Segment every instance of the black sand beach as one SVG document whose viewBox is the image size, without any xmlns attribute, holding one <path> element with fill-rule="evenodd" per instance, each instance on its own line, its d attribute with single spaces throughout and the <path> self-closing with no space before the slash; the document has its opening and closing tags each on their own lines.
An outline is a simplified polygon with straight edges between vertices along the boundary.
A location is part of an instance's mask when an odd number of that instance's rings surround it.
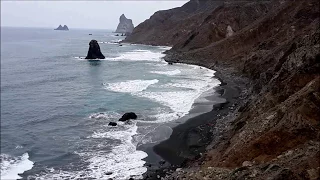
<svg viewBox="0 0 320 180">
<path fill-rule="evenodd" d="M 220 86 L 214 88 L 215 92 L 219 94 L 217 96 L 224 99 L 219 103 L 212 105 L 212 110 L 209 112 L 201 114 L 186 120 L 186 121 L 173 127 L 173 131 L 170 138 L 153 146 L 142 148 L 148 153 L 147 164 L 148 170 L 144 175 L 144 179 L 157 179 L 164 176 L 169 172 L 175 171 L 176 168 L 183 167 L 189 162 L 200 158 L 205 151 L 207 146 L 211 143 L 212 139 L 215 135 L 214 129 L 216 124 L 216 120 L 226 115 L 237 107 L 239 103 L 238 101 L 241 91 L 244 87 L 243 83 L 235 82 L 233 78 L 228 75 L 227 76 L 218 71 L 214 75 L 221 82 Z M 205 98 L 216 98 L 217 94 L 216 94 Z M 198 107 L 195 103 L 195 108 L 201 108 L 200 103 Z"/>
</svg>

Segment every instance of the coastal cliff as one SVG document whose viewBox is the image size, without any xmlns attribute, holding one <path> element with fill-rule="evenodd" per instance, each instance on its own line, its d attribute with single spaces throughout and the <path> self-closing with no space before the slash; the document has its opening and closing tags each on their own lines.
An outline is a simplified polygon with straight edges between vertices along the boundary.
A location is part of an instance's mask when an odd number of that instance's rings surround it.
<svg viewBox="0 0 320 180">
<path fill-rule="evenodd" d="M 242 91 L 237 104 L 223 118 L 207 117 L 209 121 L 214 121 L 215 126 L 211 127 L 211 143 L 207 145 L 205 153 L 197 156 L 183 158 L 190 159 L 183 164 L 183 168 L 166 175 L 166 179 L 274 179 L 319 179 L 320 135 L 320 34 L 319 21 L 320 13 L 319 9 L 320 5 L 318 0 L 293 1 L 289 0 L 255 1 L 204 1 L 192 0 L 181 7 L 157 12 L 134 29 L 131 35 L 126 38 L 124 42 L 138 43 L 154 45 L 169 45 L 173 48 L 166 52 L 165 61 L 201 65 L 215 70 L 225 78 L 230 79 L 246 79 L 246 87 Z M 176 147 L 176 156 L 184 156 L 180 147 L 189 147 L 182 145 Z M 170 139 L 162 143 L 170 143 Z"/>
</svg>

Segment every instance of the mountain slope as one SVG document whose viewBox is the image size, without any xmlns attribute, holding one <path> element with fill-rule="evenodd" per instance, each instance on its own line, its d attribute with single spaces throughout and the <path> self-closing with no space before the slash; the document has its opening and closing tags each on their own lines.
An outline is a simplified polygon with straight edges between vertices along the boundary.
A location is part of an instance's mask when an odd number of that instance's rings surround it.
<svg viewBox="0 0 320 180">
<path fill-rule="evenodd" d="M 223 134 L 207 148 L 207 153 L 199 160 L 189 162 L 189 167 L 173 174 L 167 179 L 174 178 L 199 179 L 210 176 L 219 179 L 251 178 L 256 179 L 319 179 L 320 112 L 320 54 L 319 1 L 315 0 L 295 1 L 275 1 L 202 1 L 198 7 L 187 12 L 185 7 L 177 8 L 163 12 L 154 13 L 159 18 L 167 17 L 160 23 L 152 17 L 134 29 L 134 34 L 125 41 L 130 42 L 160 45 L 172 45 L 165 58 L 169 62 L 177 62 L 201 65 L 218 71 L 226 76 L 237 78 L 239 76 L 249 78 L 248 91 L 243 93 L 244 98 L 240 106 L 228 116 L 218 121 L 216 127 L 222 122 L 228 122 Z M 195 0 L 188 3 L 196 3 Z M 142 33 L 147 35 L 142 37 Z"/>
</svg>

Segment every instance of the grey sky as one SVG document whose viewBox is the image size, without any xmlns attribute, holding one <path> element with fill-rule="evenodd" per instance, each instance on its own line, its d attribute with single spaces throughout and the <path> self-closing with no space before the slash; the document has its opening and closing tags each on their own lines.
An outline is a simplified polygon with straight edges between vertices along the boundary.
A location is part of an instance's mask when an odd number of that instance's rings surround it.
<svg viewBox="0 0 320 180">
<path fill-rule="evenodd" d="M 116 29 L 120 16 L 123 12 L 126 16 L 126 17 L 132 19 L 135 26 L 147 19 L 155 12 L 159 10 L 169 9 L 180 6 L 187 2 L 187 0 L 173 1 L 123 1 L 118 1 L 25 1 L 1 1 L 1 26 L 28 27 L 49 27 L 54 28 L 61 24 L 66 24 L 70 29 L 75 28 L 81 28 Z"/>
</svg>

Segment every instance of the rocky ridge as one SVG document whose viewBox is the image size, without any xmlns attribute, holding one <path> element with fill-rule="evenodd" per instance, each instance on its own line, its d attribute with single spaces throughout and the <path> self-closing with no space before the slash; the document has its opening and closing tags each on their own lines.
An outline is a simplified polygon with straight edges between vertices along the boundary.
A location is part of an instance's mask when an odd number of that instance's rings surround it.
<svg viewBox="0 0 320 180">
<path fill-rule="evenodd" d="M 203 155 L 186 163 L 183 168 L 167 174 L 164 179 L 319 179 L 320 164 L 319 160 L 320 154 L 320 131 L 320 30 L 319 26 L 320 6 L 318 0 L 295 1 L 284 0 L 262 1 L 201 1 L 192 0 L 179 8 L 157 12 L 147 20 L 135 28 L 131 35 L 124 40 L 128 42 L 156 45 L 171 45 L 172 49 L 167 52 L 166 60 L 173 63 L 177 62 L 201 65 L 218 71 L 230 78 L 244 77 L 248 79 L 247 90 L 242 92 L 241 103 L 227 115 L 217 120 L 212 128 L 213 140 Z M 219 136 L 215 136 L 216 129 L 224 127 Z"/>
</svg>

